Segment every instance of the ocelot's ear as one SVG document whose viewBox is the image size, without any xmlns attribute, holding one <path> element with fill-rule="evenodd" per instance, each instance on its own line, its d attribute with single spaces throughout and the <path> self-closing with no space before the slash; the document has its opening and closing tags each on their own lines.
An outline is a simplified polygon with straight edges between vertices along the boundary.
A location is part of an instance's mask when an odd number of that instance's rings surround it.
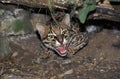
<svg viewBox="0 0 120 79">
<path fill-rule="evenodd" d="M 45 36 L 46 37 L 50 30 L 49 26 L 44 25 L 46 24 L 36 23 L 36 32 L 37 30 L 40 35 L 40 36 L 42 40 Z"/>
<path fill-rule="evenodd" d="M 69 14 L 65 14 L 64 19 L 63 17 L 62 23 L 68 26 L 70 26 L 70 15 Z"/>
</svg>

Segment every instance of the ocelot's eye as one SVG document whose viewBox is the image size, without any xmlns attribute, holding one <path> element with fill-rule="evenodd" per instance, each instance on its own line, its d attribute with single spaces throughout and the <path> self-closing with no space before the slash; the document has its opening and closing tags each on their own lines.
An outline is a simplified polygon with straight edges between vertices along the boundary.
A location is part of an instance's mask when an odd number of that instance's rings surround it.
<svg viewBox="0 0 120 79">
<path fill-rule="evenodd" d="M 66 29 L 62 31 L 62 33 L 63 35 L 68 34 L 68 30 Z"/>
<path fill-rule="evenodd" d="M 48 38 L 53 39 L 54 39 L 55 36 L 53 35 L 48 35 Z"/>
<path fill-rule="evenodd" d="M 64 35 L 65 39 L 67 37 L 69 33 L 67 29 L 66 29 L 62 31 L 62 35 Z"/>
<path fill-rule="evenodd" d="M 52 34 L 48 34 L 48 40 L 50 40 L 54 41 L 56 36 Z"/>
</svg>

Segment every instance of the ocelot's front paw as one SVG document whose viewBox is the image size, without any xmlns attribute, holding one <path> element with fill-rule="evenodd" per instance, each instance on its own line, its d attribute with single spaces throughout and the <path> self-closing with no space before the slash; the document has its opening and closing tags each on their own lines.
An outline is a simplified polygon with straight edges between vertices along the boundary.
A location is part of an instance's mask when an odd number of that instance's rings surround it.
<svg viewBox="0 0 120 79">
<path fill-rule="evenodd" d="M 52 53 L 49 49 L 45 49 L 42 53 L 40 57 L 43 59 L 45 59 L 49 58 L 52 54 Z"/>
</svg>

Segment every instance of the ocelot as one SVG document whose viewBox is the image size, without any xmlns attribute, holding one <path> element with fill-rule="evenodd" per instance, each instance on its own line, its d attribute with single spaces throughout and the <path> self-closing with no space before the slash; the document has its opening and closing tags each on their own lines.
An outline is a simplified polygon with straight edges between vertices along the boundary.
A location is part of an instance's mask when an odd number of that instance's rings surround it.
<svg viewBox="0 0 120 79">
<path fill-rule="evenodd" d="M 36 24 L 36 28 L 41 38 L 41 40 L 44 46 L 50 50 L 54 52 L 63 57 L 66 56 L 71 56 L 75 54 L 76 53 L 88 43 L 88 38 L 87 33 L 83 32 L 77 32 L 72 29 L 70 22 L 70 15 L 68 14 L 66 14 L 61 22 L 58 23 L 60 24 L 52 25 L 47 25 L 39 23 Z"/>
</svg>

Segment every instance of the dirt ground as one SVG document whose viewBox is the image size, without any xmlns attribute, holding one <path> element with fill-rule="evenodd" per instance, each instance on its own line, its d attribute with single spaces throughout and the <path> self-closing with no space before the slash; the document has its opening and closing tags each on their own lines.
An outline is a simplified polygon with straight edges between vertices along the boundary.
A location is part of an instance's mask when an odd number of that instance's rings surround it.
<svg viewBox="0 0 120 79">
<path fill-rule="evenodd" d="M 12 57 L 8 58 L 0 63 L 0 79 L 120 79 L 120 31 L 118 30 L 108 29 L 104 29 L 98 33 L 93 34 L 89 35 L 89 42 L 87 46 L 82 49 L 72 57 L 70 58 L 62 58 L 53 53 L 50 57 L 45 59 L 41 59 L 41 55 L 44 54 L 44 51 L 41 47 L 40 41 L 36 35 L 37 34 L 30 34 L 23 36 L 16 36 L 10 37 L 11 43 L 10 41 L 10 46 L 13 52 Z"/>
</svg>

